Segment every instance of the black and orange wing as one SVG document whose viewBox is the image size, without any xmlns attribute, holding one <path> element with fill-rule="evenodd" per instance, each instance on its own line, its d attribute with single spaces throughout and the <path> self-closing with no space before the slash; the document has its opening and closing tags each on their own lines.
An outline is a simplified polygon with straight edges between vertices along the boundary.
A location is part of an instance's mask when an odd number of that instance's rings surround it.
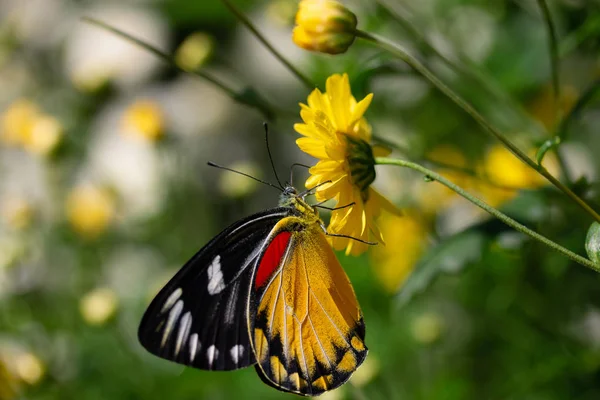
<svg viewBox="0 0 600 400">
<path fill-rule="evenodd" d="M 258 362 L 256 368 L 263 381 L 277 389 L 303 395 L 315 396 L 336 388 L 345 383 L 365 359 L 368 351 L 364 343 L 365 328 L 361 311 L 351 284 L 327 241 L 321 226 L 316 223 L 303 230 L 292 231 L 296 217 L 288 217 L 277 224 L 272 234 L 273 238 L 266 250 L 255 273 L 253 280 L 256 291 L 249 306 L 249 324 L 251 344 Z"/>
<path fill-rule="evenodd" d="M 248 299 L 252 294 L 252 276 L 264 247 L 269 242 L 268 237 L 276 223 L 290 214 L 289 208 L 275 208 L 240 220 L 223 231 L 193 256 L 156 296 L 146 311 L 140 324 L 138 335 L 140 343 L 150 352 L 160 357 L 182 364 L 202 369 L 215 370 L 233 370 L 251 365 L 256 362 L 249 340 L 246 314 Z"/>
</svg>

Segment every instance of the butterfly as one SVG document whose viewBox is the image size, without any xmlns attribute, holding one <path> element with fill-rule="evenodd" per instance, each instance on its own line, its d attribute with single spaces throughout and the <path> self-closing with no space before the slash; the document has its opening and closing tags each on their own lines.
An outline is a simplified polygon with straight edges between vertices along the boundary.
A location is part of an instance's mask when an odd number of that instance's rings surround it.
<svg viewBox="0 0 600 400">
<path fill-rule="evenodd" d="M 155 297 L 143 316 L 138 333 L 139 342 L 150 352 L 165 359 L 204 370 L 235 370 L 253 365 L 262 380 L 276 389 L 301 395 L 315 396 L 336 388 L 345 383 L 366 358 L 368 350 L 365 344 L 365 324 L 354 290 L 326 238 L 326 231 L 316 208 L 305 201 L 308 191 L 300 193 L 292 186 L 281 187 L 280 206 L 241 219 L 225 229 L 201 249 L 187 262 Z"/>
</svg>

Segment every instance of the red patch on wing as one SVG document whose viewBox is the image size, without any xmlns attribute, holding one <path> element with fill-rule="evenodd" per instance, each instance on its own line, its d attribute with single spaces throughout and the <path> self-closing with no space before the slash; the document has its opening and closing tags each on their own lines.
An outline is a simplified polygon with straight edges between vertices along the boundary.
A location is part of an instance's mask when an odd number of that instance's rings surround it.
<svg viewBox="0 0 600 400">
<path fill-rule="evenodd" d="M 256 274 L 255 285 L 256 288 L 262 287 L 272 274 L 279 266 L 282 257 L 287 248 L 290 239 L 291 233 L 287 231 L 283 231 L 274 238 L 267 248 L 262 258 Z"/>
</svg>

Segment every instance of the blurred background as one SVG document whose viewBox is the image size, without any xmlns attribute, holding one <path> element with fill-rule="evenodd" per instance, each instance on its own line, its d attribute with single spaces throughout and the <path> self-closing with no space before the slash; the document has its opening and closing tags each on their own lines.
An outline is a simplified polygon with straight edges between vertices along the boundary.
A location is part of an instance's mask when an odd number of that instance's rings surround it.
<svg viewBox="0 0 600 400">
<path fill-rule="evenodd" d="M 191 370 L 148 355 L 136 341 L 137 326 L 152 297 L 189 257 L 221 230 L 241 217 L 277 205 L 277 191 L 240 176 L 206 166 L 210 160 L 274 182 L 264 143 L 264 114 L 199 76 L 178 71 L 147 50 L 82 20 L 83 15 L 104 21 L 175 57 L 176 65 L 185 70 L 202 69 L 242 96 L 260 96 L 271 114 L 270 139 L 279 176 L 287 177 L 292 162 L 314 163 L 295 146 L 294 122 L 299 122 L 299 102 L 305 102 L 309 90 L 274 58 L 220 1 L 0 0 L 0 399 L 161 399 L 292 398 L 263 384 L 252 368 L 228 373 Z M 600 276 L 501 224 L 451 192 L 413 172 L 393 167 L 379 167 L 375 186 L 405 210 L 402 218 L 383 216 L 381 225 L 388 242 L 357 258 L 338 255 L 354 285 L 365 316 L 369 357 L 347 385 L 322 397 L 332 399 L 600 399 Z M 404 45 L 532 157 L 544 141 L 560 135 L 559 156 L 549 151 L 543 164 L 598 210 L 599 110 L 596 93 L 600 83 L 600 2 L 596 0 L 548 0 L 557 33 L 560 68 L 560 102 L 553 96 L 547 28 L 537 0 L 469 0 L 373 1 L 357 0 L 345 3 L 358 15 L 359 27 Z M 591 218 L 505 150 L 466 115 L 407 66 L 359 40 L 344 55 L 334 57 L 307 53 L 291 43 L 291 32 L 297 2 L 290 0 L 234 1 L 277 49 L 321 88 L 329 74 L 347 72 L 357 99 L 374 92 L 374 101 L 366 115 L 377 138 L 395 148 L 394 155 L 424 163 L 544 235 L 582 255 Z M 300 188 L 307 173 L 301 171 L 293 182 Z"/>
</svg>

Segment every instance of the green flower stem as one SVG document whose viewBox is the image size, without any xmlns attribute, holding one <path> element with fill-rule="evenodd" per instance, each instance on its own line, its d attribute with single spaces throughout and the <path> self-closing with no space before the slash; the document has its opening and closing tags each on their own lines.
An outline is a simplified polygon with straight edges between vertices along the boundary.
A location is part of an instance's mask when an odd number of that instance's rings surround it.
<svg viewBox="0 0 600 400">
<path fill-rule="evenodd" d="M 462 64 L 452 60 L 439 51 L 435 46 L 431 44 L 415 25 L 411 23 L 408 19 L 392 8 L 383 0 L 375 0 L 375 2 L 387 12 L 416 42 L 423 50 L 427 54 L 432 54 L 436 56 L 455 72 L 469 79 L 498 99 L 502 101 L 506 106 L 508 111 L 515 114 L 515 116 L 526 129 L 536 132 L 540 132 L 541 130 L 538 124 L 533 122 L 521 104 L 516 101 L 508 94 L 499 87 L 496 82 L 470 61 L 461 56 L 459 60 Z M 396 8 L 400 7 L 395 4 Z"/>
<path fill-rule="evenodd" d="M 183 72 L 191 73 L 200 77 L 214 85 L 233 99 L 238 102 L 257 109 L 268 119 L 272 119 L 275 114 L 274 110 L 264 99 L 260 98 L 256 92 L 249 88 L 245 91 L 239 92 L 227 85 L 212 75 L 203 70 L 197 69 L 189 71 L 180 67 L 176 62 L 174 58 L 151 45 L 125 32 L 102 21 L 89 17 L 83 17 L 82 20 L 119 36 L 139 46 L 152 53 L 173 67 Z M 249 95 L 249 90 L 253 95 Z"/>
<path fill-rule="evenodd" d="M 437 181 L 455 192 L 472 203 L 499 219 L 516 230 L 537 240 L 574 261 L 595 271 L 600 273 L 600 267 L 589 260 L 571 251 L 530 229 L 519 223 L 500 211 L 467 192 L 460 187 L 435 172 L 415 163 L 405 160 L 379 157 L 375 160 L 378 165 L 393 165 L 412 169 L 422 173 L 429 178 Z"/>
<path fill-rule="evenodd" d="M 314 83 L 291 64 L 281 53 L 276 50 L 256 28 L 248 18 L 236 7 L 228 0 L 221 0 L 225 5 L 252 33 L 275 57 L 310 90 L 312 90 L 316 87 Z"/>
<path fill-rule="evenodd" d="M 392 43 L 384 39 L 363 31 L 357 30 L 356 35 L 373 43 L 401 59 L 429 81 L 451 100 L 468 114 L 486 130 L 490 134 L 495 137 L 509 149 L 516 157 L 546 178 L 551 183 L 556 187 L 563 192 L 588 213 L 596 220 L 600 222 L 600 215 L 595 211 L 582 199 L 561 182 L 549 173 L 543 166 L 538 164 L 530 158 L 499 131 L 495 128 L 474 108 L 451 89 L 439 79 L 419 61 L 400 46 Z"/>
<path fill-rule="evenodd" d="M 592 84 L 579 98 L 576 103 L 571 109 L 570 111 L 561 122 L 557 131 L 557 136 L 562 140 L 567 140 L 570 126 L 577 118 L 581 113 L 597 96 L 600 91 L 600 79 L 596 79 Z"/>
<path fill-rule="evenodd" d="M 538 5 L 542 13 L 548 32 L 548 41 L 551 63 L 551 70 L 554 98 L 554 107 L 555 117 L 558 121 L 560 109 L 560 93 L 559 70 L 559 64 L 558 45 L 556 31 L 548 5 L 546 0 L 537 0 Z"/>
</svg>

